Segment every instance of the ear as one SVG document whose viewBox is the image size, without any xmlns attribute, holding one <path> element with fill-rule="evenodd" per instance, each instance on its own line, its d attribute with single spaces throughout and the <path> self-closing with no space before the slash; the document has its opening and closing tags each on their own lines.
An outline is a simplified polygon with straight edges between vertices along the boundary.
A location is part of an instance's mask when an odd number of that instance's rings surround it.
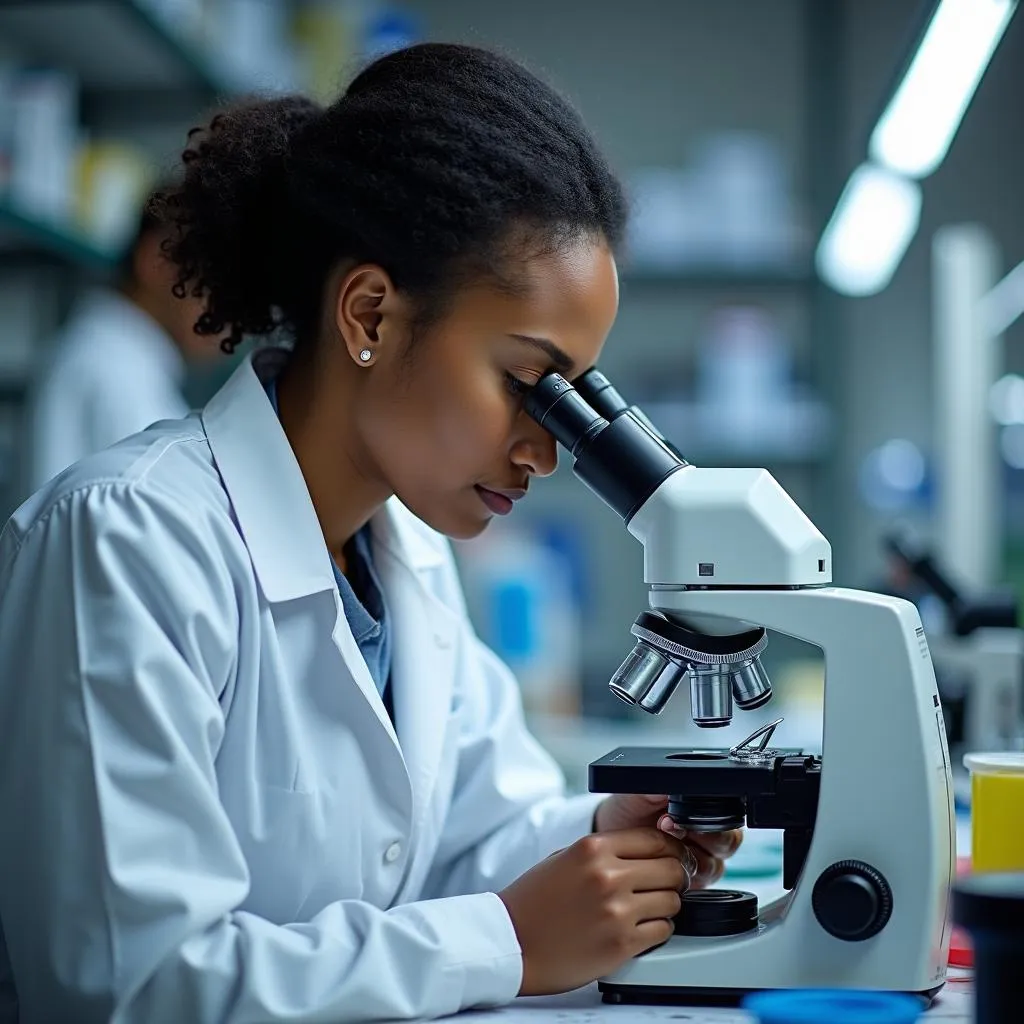
<svg viewBox="0 0 1024 1024">
<path fill-rule="evenodd" d="M 404 304 L 387 272 L 377 265 L 363 264 L 352 269 L 343 277 L 338 289 L 335 310 L 335 324 L 351 359 L 360 366 L 372 365 L 391 348 L 396 348 L 400 343 L 402 313 Z"/>
</svg>

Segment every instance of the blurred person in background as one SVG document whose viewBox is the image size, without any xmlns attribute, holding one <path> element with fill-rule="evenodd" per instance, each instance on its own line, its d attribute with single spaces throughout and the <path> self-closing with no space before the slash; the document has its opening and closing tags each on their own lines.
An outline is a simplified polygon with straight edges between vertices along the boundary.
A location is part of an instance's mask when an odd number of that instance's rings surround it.
<svg viewBox="0 0 1024 1024">
<path fill-rule="evenodd" d="M 172 293 L 177 269 L 161 250 L 167 235 L 149 200 L 143 208 L 135 234 L 119 266 L 117 278 L 112 287 L 91 290 L 78 299 L 52 347 L 50 359 L 36 387 L 31 412 L 30 488 L 33 492 L 82 457 L 105 448 L 159 420 L 185 417 L 189 410 L 182 389 L 188 363 L 208 360 L 219 353 L 218 338 L 198 335 L 193 328 L 204 307 L 202 300 L 190 295 L 180 299 Z"/>
<path fill-rule="evenodd" d="M 471 47 L 425 43 L 378 59 L 328 108 L 299 97 L 249 101 L 220 114 L 189 142 L 183 182 L 165 200 L 180 283 L 207 296 L 200 333 L 230 332 L 224 347 L 287 330 L 290 347 L 258 346 L 201 413 L 154 427 L 81 462 L 22 506 L 0 535 L 0 819 L 16 826 L 17 842 L 0 843 L 0 1007 L 19 1005 L 22 1022 L 359 1022 L 430 1017 L 584 985 L 670 937 L 683 890 L 717 881 L 741 834 L 678 835 L 662 794 L 568 795 L 556 764 L 527 731 L 515 676 L 473 633 L 448 539 L 475 537 L 557 465 L 556 441 L 523 408 L 528 389 L 555 367 L 572 379 L 596 363 L 619 308 L 616 258 L 626 219 L 622 190 L 576 112 L 548 86 L 509 58 Z"/>
</svg>

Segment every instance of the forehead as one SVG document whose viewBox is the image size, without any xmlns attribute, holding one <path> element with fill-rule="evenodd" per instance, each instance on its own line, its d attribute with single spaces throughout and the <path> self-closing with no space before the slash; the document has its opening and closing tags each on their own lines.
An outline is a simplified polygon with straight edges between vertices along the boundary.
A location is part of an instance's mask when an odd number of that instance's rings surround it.
<svg viewBox="0 0 1024 1024">
<path fill-rule="evenodd" d="M 571 356 L 577 368 L 584 369 L 595 361 L 616 316 L 618 305 L 618 280 L 614 257 L 603 242 L 580 240 L 552 252 L 511 258 L 503 268 L 503 281 L 481 281 L 462 292 L 452 309 L 453 319 L 472 329 L 487 331 L 496 335 L 522 335 L 547 338 Z"/>
</svg>

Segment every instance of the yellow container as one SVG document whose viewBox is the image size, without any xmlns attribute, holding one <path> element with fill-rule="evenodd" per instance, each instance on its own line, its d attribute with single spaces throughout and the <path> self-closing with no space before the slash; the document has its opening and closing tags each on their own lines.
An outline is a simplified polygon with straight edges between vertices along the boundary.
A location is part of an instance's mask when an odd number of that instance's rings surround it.
<svg viewBox="0 0 1024 1024">
<path fill-rule="evenodd" d="M 1024 753 L 971 753 L 964 756 L 964 764 L 971 774 L 971 860 L 973 872 L 1024 871 Z"/>
</svg>

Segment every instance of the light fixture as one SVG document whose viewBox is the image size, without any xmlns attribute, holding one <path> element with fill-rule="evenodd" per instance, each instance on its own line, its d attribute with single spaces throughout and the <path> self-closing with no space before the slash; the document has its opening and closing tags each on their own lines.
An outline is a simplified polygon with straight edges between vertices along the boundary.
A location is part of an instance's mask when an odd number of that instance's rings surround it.
<svg viewBox="0 0 1024 1024">
<path fill-rule="evenodd" d="M 874 130 L 870 142 L 870 153 L 873 159 L 892 170 L 912 177 L 921 178 L 933 172 L 943 160 L 980 80 L 1015 9 L 1017 0 L 940 0 L 920 45 L 905 76 Z"/>
<path fill-rule="evenodd" d="M 862 164 L 852 174 L 823 233 L 816 252 L 816 264 L 819 275 L 834 289 L 846 295 L 861 296 L 877 293 L 888 284 L 918 226 L 921 206 L 921 191 L 916 183 L 885 169 L 869 164 Z"/>
</svg>

